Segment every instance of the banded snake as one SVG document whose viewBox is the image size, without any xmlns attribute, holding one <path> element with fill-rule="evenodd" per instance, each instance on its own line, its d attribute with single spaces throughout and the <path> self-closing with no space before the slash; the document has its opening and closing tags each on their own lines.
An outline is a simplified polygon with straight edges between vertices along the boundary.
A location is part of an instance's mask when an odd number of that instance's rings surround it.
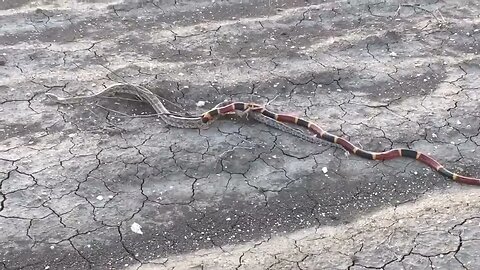
<svg viewBox="0 0 480 270">
<path fill-rule="evenodd" d="M 110 95 L 116 93 L 123 93 L 132 94 L 151 104 L 154 109 L 162 120 L 167 124 L 174 127 L 185 128 L 206 128 L 220 116 L 240 112 L 247 113 L 250 118 L 288 133 L 310 142 L 318 144 L 324 141 L 339 145 L 349 152 L 362 158 L 373 160 L 389 160 L 401 157 L 405 157 L 415 159 L 424 164 L 430 167 L 444 176 L 457 182 L 472 185 L 480 185 L 480 179 L 465 176 L 454 173 L 450 171 L 433 158 L 428 155 L 414 150 L 403 148 L 397 148 L 382 152 L 373 152 L 364 150 L 356 146 L 344 138 L 337 136 L 326 131 L 313 122 L 286 114 L 279 114 L 268 110 L 262 105 L 253 103 L 237 102 L 233 102 L 226 104 L 220 104 L 199 116 L 182 116 L 172 113 L 166 109 L 158 97 L 145 87 L 128 84 L 118 84 L 107 88 L 97 94 L 85 96 L 80 96 L 69 98 L 61 98 L 53 94 L 45 94 L 58 103 L 68 104 L 82 101 L 86 99 Z M 314 135 L 310 136 L 298 129 L 285 125 L 284 123 L 293 124 L 311 131 Z"/>
</svg>

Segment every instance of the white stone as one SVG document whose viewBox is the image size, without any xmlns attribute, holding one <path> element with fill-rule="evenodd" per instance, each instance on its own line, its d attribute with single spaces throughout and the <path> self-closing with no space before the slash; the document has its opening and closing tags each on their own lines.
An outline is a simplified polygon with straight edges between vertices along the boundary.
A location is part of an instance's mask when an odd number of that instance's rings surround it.
<svg viewBox="0 0 480 270">
<path fill-rule="evenodd" d="M 135 222 L 133 224 L 132 222 L 131 229 L 134 233 L 140 234 L 144 234 L 143 233 L 141 230 L 142 226 Z"/>
</svg>

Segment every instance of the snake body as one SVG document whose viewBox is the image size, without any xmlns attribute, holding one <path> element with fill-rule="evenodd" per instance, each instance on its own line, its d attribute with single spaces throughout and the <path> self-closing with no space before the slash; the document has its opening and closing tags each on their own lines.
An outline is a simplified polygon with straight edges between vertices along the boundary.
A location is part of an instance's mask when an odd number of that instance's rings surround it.
<svg viewBox="0 0 480 270">
<path fill-rule="evenodd" d="M 356 146 L 344 138 L 329 133 L 313 122 L 297 117 L 285 114 L 279 114 L 270 111 L 258 104 L 248 103 L 233 103 L 219 108 L 215 108 L 203 114 L 202 121 L 206 124 L 214 119 L 219 115 L 223 115 L 237 110 L 244 111 L 249 110 L 258 113 L 275 121 L 294 124 L 307 129 L 314 133 L 315 138 L 339 145 L 349 152 L 362 158 L 373 160 L 389 160 L 401 157 L 412 158 L 430 167 L 441 174 L 457 182 L 473 185 L 480 185 L 480 179 L 465 176 L 454 173 L 450 171 L 433 158 L 421 152 L 404 148 L 397 148 L 382 152 L 374 152 L 364 150 Z"/>
<path fill-rule="evenodd" d="M 312 143 L 319 144 L 324 141 L 339 145 L 349 152 L 362 158 L 373 160 L 389 160 L 401 157 L 405 157 L 415 159 L 428 166 L 443 175 L 455 181 L 466 184 L 475 185 L 480 185 L 480 179 L 465 176 L 454 173 L 448 170 L 433 158 L 418 151 L 404 148 L 398 148 L 382 152 L 374 152 L 364 150 L 356 146 L 344 138 L 329 133 L 313 122 L 297 117 L 285 114 L 279 114 L 268 110 L 263 106 L 255 103 L 235 102 L 215 106 L 215 107 L 199 116 L 183 116 L 169 112 L 158 97 L 145 87 L 128 84 L 118 84 L 107 88 L 97 94 L 67 98 L 61 98 L 53 94 L 47 93 L 46 95 L 56 102 L 66 104 L 76 103 L 81 102 L 87 99 L 110 95 L 117 93 L 123 93 L 135 95 L 152 105 L 160 118 L 167 124 L 174 127 L 185 128 L 206 128 L 220 116 L 238 112 L 248 113 L 249 116 L 255 120 L 303 139 Z M 311 131 L 315 135 L 311 136 L 298 129 L 288 126 L 285 123 L 293 124 Z"/>
</svg>

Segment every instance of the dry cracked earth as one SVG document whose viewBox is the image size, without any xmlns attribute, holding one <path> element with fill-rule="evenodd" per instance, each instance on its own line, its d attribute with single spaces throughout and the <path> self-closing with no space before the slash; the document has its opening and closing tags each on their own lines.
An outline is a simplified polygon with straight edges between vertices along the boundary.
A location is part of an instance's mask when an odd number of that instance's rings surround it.
<svg viewBox="0 0 480 270">
<path fill-rule="evenodd" d="M 51 102 L 44 93 L 71 96 L 96 93 L 115 83 L 143 84 L 164 99 L 168 109 L 198 114 L 224 100 L 266 102 L 271 110 L 300 115 L 368 150 L 382 151 L 401 146 L 431 154 L 448 168 L 465 175 L 480 177 L 479 65 L 480 7 L 477 1 L 308 0 L 230 1 L 156 1 L 49 1 L 5 0 L 0 2 L 0 269 L 438 269 L 478 269 L 480 265 L 480 188 L 455 183 L 416 161 L 402 158 L 383 162 L 364 160 L 330 144 L 316 145 L 243 117 L 218 120 L 208 129 L 183 129 L 164 126 L 149 105 L 124 96 L 75 105 L 61 105 Z"/>
</svg>

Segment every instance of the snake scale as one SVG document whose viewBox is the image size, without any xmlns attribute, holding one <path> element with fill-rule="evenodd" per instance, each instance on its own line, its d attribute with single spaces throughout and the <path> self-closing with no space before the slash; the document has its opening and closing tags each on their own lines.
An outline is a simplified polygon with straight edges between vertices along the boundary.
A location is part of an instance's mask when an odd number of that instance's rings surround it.
<svg viewBox="0 0 480 270">
<path fill-rule="evenodd" d="M 444 176 L 457 182 L 472 185 L 480 185 L 480 179 L 465 176 L 454 173 L 450 171 L 433 158 L 421 152 L 404 148 L 397 148 L 382 152 L 373 152 L 364 150 L 356 146 L 344 138 L 335 135 L 327 132 L 315 123 L 302 118 L 284 114 L 275 113 L 268 110 L 260 104 L 240 102 L 221 103 L 210 110 L 199 116 L 182 116 L 172 113 L 166 109 L 158 97 L 149 90 L 144 87 L 127 84 L 117 84 L 105 89 L 101 92 L 93 95 L 68 98 L 61 98 L 53 94 L 47 93 L 50 98 L 59 103 L 67 104 L 80 102 L 86 99 L 110 95 L 116 93 L 124 93 L 136 95 L 141 99 L 151 104 L 161 119 L 167 124 L 175 127 L 184 128 L 206 128 L 220 116 L 240 112 L 247 113 L 250 118 L 288 133 L 310 142 L 318 144 L 324 141 L 339 145 L 349 152 L 362 158 L 373 160 L 389 160 L 401 157 L 412 158 L 430 167 Z M 298 129 L 285 125 L 284 123 L 293 124 L 313 132 L 314 136 L 311 136 Z"/>
</svg>

